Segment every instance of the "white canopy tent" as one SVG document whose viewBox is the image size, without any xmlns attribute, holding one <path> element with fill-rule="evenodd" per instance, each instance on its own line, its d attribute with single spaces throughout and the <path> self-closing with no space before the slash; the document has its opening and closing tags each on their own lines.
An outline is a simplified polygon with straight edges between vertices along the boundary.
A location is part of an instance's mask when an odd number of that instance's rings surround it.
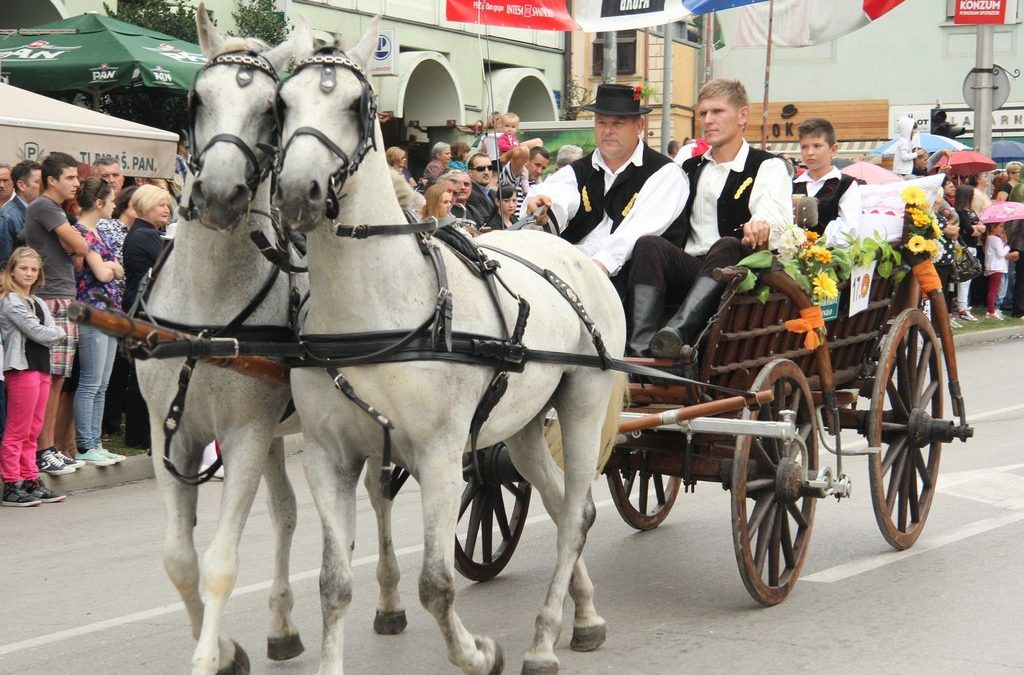
<svg viewBox="0 0 1024 675">
<path fill-rule="evenodd" d="M 52 151 L 66 152 L 81 162 L 90 164 L 97 158 L 108 155 L 118 158 L 126 176 L 171 178 L 174 174 L 177 134 L 109 116 L 5 84 L 0 84 L 0 163 L 14 163 L 26 159 L 39 161 Z"/>
</svg>

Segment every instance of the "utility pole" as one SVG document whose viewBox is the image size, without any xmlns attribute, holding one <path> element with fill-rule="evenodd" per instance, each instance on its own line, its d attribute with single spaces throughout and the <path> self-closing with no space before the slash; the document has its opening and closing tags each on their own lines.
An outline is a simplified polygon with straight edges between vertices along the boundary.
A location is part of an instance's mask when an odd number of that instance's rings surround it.
<svg viewBox="0 0 1024 675">
<path fill-rule="evenodd" d="M 774 0 L 770 0 L 768 14 L 768 25 L 766 54 L 764 88 L 761 134 L 761 149 L 764 150 L 767 146 L 768 123 L 769 87 L 770 79 L 772 50 L 773 44 L 773 28 Z"/>
<path fill-rule="evenodd" d="M 702 85 L 714 78 L 713 72 L 714 32 L 714 26 L 715 16 L 714 12 L 709 12 L 703 16 L 702 31 L 703 61 L 703 71 L 701 81 Z"/>
<path fill-rule="evenodd" d="M 616 82 L 617 76 L 617 33 L 613 31 L 602 33 L 603 39 L 603 59 L 602 82 L 607 84 Z"/>
<path fill-rule="evenodd" d="M 668 143 L 671 139 L 672 133 L 671 107 L 672 97 L 673 59 L 674 24 L 670 22 L 664 25 L 663 70 L 662 97 L 661 110 L 662 114 L 661 125 L 661 153 L 668 154 Z"/>
<path fill-rule="evenodd" d="M 978 74 L 978 83 L 974 99 L 974 130 L 973 149 L 987 156 L 991 156 L 992 138 L 993 69 L 993 28 L 991 24 L 977 25 L 976 58 L 976 66 L 975 70 Z"/>
</svg>

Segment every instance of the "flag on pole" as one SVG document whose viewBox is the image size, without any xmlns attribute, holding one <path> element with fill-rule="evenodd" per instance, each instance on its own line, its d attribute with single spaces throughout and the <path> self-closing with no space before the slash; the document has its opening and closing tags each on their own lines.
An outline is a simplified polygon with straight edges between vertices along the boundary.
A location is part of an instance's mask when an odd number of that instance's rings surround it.
<svg viewBox="0 0 1024 675">
<path fill-rule="evenodd" d="M 747 5 L 765 0 L 581 0 L 575 16 L 581 29 L 588 32 L 605 32 L 653 27 L 682 20 L 691 15 L 707 13 Z"/>
<path fill-rule="evenodd" d="M 577 27 L 567 9 L 565 0 L 446 0 L 446 19 L 452 21 L 537 30 L 572 31 Z"/>
<path fill-rule="evenodd" d="M 803 47 L 826 43 L 865 26 L 901 4 L 904 0 L 774 0 L 772 35 L 773 47 Z M 737 11 L 734 35 L 730 36 L 730 44 L 735 47 L 763 47 L 767 46 L 769 3 L 763 1 Z"/>
</svg>

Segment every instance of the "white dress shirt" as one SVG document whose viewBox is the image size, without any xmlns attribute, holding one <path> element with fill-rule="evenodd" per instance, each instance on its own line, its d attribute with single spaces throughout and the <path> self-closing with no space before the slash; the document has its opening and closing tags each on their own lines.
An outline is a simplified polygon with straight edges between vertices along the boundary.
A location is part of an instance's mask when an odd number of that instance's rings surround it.
<svg viewBox="0 0 1024 675">
<path fill-rule="evenodd" d="M 598 226 L 575 245 L 606 268 L 613 277 L 630 258 L 637 239 L 646 235 L 661 235 L 681 213 L 689 194 L 688 180 L 678 166 L 670 161 L 652 175 L 643 185 L 631 209 L 613 233 L 611 229 L 613 220 L 606 213 Z M 527 200 L 534 195 L 548 195 L 552 201 L 551 209 L 562 231 L 581 207 L 581 194 L 572 166 L 566 166 L 556 172 L 539 185 L 533 186 L 527 196 Z M 591 157 L 593 166 L 604 171 L 605 191 L 609 190 L 617 177 L 631 164 L 642 166 L 644 144 L 640 141 L 627 162 L 613 172 L 605 163 L 596 149 Z M 526 200 L 519 213 L 521 218 L 526 215 Z"/>
<path fill-rule="evenodd" d="M 691 213 L 691 234 L 683 249 L 690 255 L 704 255 L 721 236 L 718 224 L 718 202 L 730 172 L 743 170 L 749 154 L 750 145 L 744 140 L 737 154 L 733 160 L 719 164 L 713 158 L 711 149 L 703 156 L 708 162 L 699 175 L 695 198 Z M 772 227 L 768 245 L 772 247 L 785 226 L 793 221 L 792 196 L 792 181 L 782 159 L 774 158 L 764 161 L 759 167 L 752 185 L 750 187 L 749 208 L 751 219 L 765 221 Z M 741 235 L 743 223 L 737 223 L 736 235 Z"/>
<path fill-rule="evenodd" d="M 850 237 L 855 238 L 859 236 L 861 209 L 861 197 L 859 183 L 853 182 L 841 197 L 838 205 L 839 209 L 837 218 L 826 224 L 824 231 L 824 238 L 828 247 L 849 247 Z M 806 195 L 815 197 L 827 181 L 833 178 L 841 180 L 843 175 L 834 165 L 831 170 L 818 180 L 813 180 L 810 176 L 808 171 L 794 179 L 793 183 L 807 183 Z"/>
</svg>

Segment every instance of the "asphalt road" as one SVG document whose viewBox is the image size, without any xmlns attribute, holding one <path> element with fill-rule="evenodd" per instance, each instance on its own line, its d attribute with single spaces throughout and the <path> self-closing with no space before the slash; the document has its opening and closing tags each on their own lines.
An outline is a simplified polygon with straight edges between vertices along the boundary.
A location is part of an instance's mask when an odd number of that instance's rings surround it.
<svg viewBox="0 0 1024 675">
<path fill-rule="evenodd" d="M 943 453 L 939 489 L 924 533 L 912 550 L 896 553 L 879 536 L 868 498 L 866 459 L 846 460 L 855 496 L 838 504 L 832 499 L 819 504 L 809 556 L 798 586 L 783 604 L 766 610 L 749 599 L 737 572 L 732 548 L 728 494 L 713 485 L 699 484 L 695 494 L 681 495 L 667 521 L 657 530 L 639 534 L 620 521 L 603 482 L 594 483 L 599 516 L 588 541 L 586 558 L 597 587 L 596 605 L 609 624 L 608 642 L 596 652 L 581 655 L 568 650 L 572 608 L 567 609 L 558 655 L 565 673 L 971 673 L 980 675 L 1024 672 L 1020 541 L 1024 538 L 1024 458 L 1020 450 L 1024 371 L 1020 340 L 965 346 L 960 351 L 961 378 L 976 436 L 968 445 L 952 444 Z M 159 561 L 164 516 L 154 480 L 75 494 L 66 503 L 30 509 L 0 509 L 2 600 L 0 674 L 187 673 L 193 644 L 185 612 Z M 395 501 L 394 526 L 409 626 L 401 636 L 386 637 L 373 634 L 375 531 L 368 502 L 361 494 L 355 565 L 355 594 L 346 625 L 346 667 L 349 673 L 451 673 L 435 623 L 418 604 L 416 579 L 422 551 L 418 490 L 410 482 Z M 250 653 L 254 673 L 311 673 L 317 671 L 320 627 L 317 581 L 320 545 L 318 519 L 296 455 L 288 459 L 301 507 L 292 561 L 296 621 L 308 650 L 294 661 L 276 664 L 265 659 L 266 591 L 272 568 L 269 518 L 262 497 L 258 498 L 243 540 L 239 581 L 225 617 L 227 629 Z M 457 610 L 471 631 L 492 635 L 505 648 L 508 672 L 518 672 L 553 565 L 553 526 L 535 500 L 525 534 L 508 568 L 495 581 L 477 584 L 458 579 Z M 216 519 L 220 484 L 202 487 L 197 542 L 207 542 Z"/>
</svg>

